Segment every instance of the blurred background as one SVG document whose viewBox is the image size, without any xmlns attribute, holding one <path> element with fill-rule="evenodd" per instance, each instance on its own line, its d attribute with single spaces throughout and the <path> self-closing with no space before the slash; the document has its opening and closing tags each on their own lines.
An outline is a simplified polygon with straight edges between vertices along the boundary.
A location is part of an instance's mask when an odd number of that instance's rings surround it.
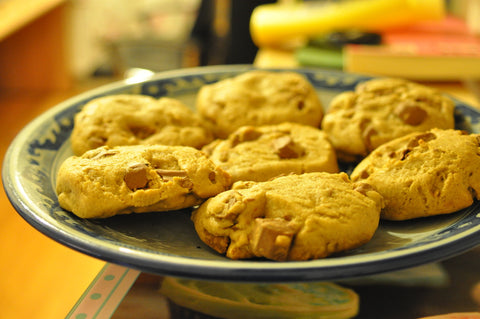
<svg viewBox="0 0 480 319">
<path fill-rule="evenodd" d="M 2 159 L 14 136 L 29 122 L 44 111 L 68 98 L 100 85 L 144 73 L 200 66 L 224 64 L 253 64 L 257 66 L 294 67 L 303 65 L 357 71 L 349 68 L 355 64 L 343 65 L 343 52 L 325 45 L 323 41 L 305 42 L 294 47 L 259 45 L 251 39 L 250 19 L 256 7 L 278 1 L 241 0 L 0 0 L 0 128 L 0 155 Z M 67 248 L 46 237 L 28 224 L 15 212 L 4 193 L 0 194 L 0 318 L 63 318 L 106 263 Z M 428 71 L 440 71 L 444 73 L 431 73 L 424 80 L 449 81 L 435 86 L 478 107 L 480 68 L 480 47 L 478 36 L 480 28 L 480 0 L 444 0 L 448 16 L 455 18 L 455 30 L 451 29 L 451 20 L 441 28 L 430 26 L 429 32 L 459 36 L 461 41 L 468 38 L 467 45 L 448 45 L 432 68 L 406 68 L 396 63 L 394 54 L 383 54 L 389 67 L 382 67 L 379 71 L 411 71 L 412 76 L 426 75 Z M 428 60 L 416 60 L 419 56 L 408 46 L 399 48 L 410 54 L 411 61 L 422 64 Z M 356 66 L 380 66 L 377 58 L 374 63 L 357 63 Z M 340 1 L 304 1 L 329 4 Z M 417 3 L 429 3 L 435 0 L 418 0 Z M 398 47 L 386 53 L 399 53 Z M 278 0 L 283 3 L 300 1 Z M 360 70 L 373 73 L 379 70 Z M 464 81 L 464 77 L 470 77 L 470 81 Z"/>
<path fill-rule="evenodd" d="M 134 68 L 144 68 L 154 71 L 158 71 L 203 65 L 241 63 L 252 63 L 256 49 L 250 38 L 248 26 L 250 14 L 255 6 L 270 1 L 188 0 L 67 0 L 0 0 L 0 89 L 26 88 L 31 89 L 51 89 L 68 87 L 75 81 L 84 80 L 94 77 L 123 77 L 128 70 Z"/>
<path fill-rule="evenodd" d="M 79 80 L 102 77 L 122 77 L 133 68 L 142 68 L 157 71 L 204 65 L 223 64 L 253 63 L 258 48 L 252 41 L 249 29 L 250 15 L 256 6 L 276 1 L 246 0 L 95 0 L 0 0 L 0 89 L 18 88 L 39 89 L 64 88 Z M 466 9 L 478 0 L 451 0 L 445 2 L 448 13 L 465 19 L 471 10 Z"/>
</svg>

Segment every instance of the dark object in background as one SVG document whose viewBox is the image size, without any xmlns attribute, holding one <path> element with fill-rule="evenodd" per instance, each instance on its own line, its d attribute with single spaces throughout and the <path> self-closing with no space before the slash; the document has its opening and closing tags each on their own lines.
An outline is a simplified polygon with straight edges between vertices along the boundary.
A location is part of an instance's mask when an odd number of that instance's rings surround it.
<svg viewBox="0 0 480 319">
<path fill-rule="evenodd" d="M 214 32 L 212 24 L 214 19 L 214 0 L 202 0 L 199 8 L 197 17 L 191 33 L 191 39 L 194 44 L 198 47 L 199 53 L 199 65 L 208 65 L 209 59 L 209 51 L 211 50 L 214 37 Z"/>
<path fill-rule="evenodd" d="M 199 63 L 201 66 L 218 64 L 252 64 L 258 49 L 251 39 L 249 27 L 251 13 L 255 7 L 261 4 L 277 2 L 273 0 L 232 0 L 228 1 L 222 0 L 202 0 L 200 6 L 197 18 L 191 33 L 191 40 L 195 43 L 199 50 Z M 223 29 L 218 30 L 219 26 Z"/>
<path fill-rule="evenodd" d="M 337 69 L 343 69 L 344 63 L 342 48 L 346 45 L 350 44 L 373 45 L 377 45 L 381 44 L 382 40 L 381 34 L 356 30 L 347 30 L 345 31 L 340 31 L 327 33 L 310 39 L 306 45 L 300 48 L 295 51 L 295 58 L 301 66 L 306 66 L 321 67 Z"/>
<path fill-rule="evenodd" d="M 340 31 L 332 32 L 310 39 L 308 45 L 317 47 L 326 48 L 339 49 L 348 44 L 379 45 L 382 41 L 382 37 L 380 33 L 365 32 L 357 30 L 350 30 L 348 31 Z"/>
<path fill-rule="evenodd" d="M 365 32 L 360 31 L 356 30 L 351 30 L 349 31 L 337 32 L 333 32 L 327 35 L 327 41 L 333 45 L 339 47 L 341 47 L 347 44 L 356 44 L 373 45 L 377 45 L 381 43 L 382 39 L 381 35 L 379 33 Z"/>
</svg>

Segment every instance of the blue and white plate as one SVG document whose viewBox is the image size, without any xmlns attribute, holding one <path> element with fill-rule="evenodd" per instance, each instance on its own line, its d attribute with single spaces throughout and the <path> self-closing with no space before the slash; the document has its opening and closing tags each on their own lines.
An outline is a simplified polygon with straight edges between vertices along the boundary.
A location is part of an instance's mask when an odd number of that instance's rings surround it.
<svg viewBox="0 0 480 319">
<path fill-rule="evenodd" d="M 56 172 L 63 160 L 72 154 L 69 138 L 73 125 L 73 117 L 87 101 L 100 96 L 124 93 L 140 93 L 157 97 L 164 96 L 174 97 L 193 107 L 197 90 L 203 85 L 249 70 L 252 66 L 218 66 L 181 70 L 161 73 L 139 83 L 119 82 L 99 88 L 63 102 L 35 119 L 20 132 L 9 148 L 4 161 L 3 172 L 4 187 L 11 202 L 21 216 L 40 232 L 67 246 L 94 257 L 140 270 L 156 274 L 215 280 L 283 282 L 293 281 L 335 280 L 392 271 L 440 260 L 459 254 L 480 244 L 480 204 L 476 203 L 470 207 L 453 214 L 401 222 L 382 222 L 375 236 L 368 244 L 346 253 L 319 260 L 295 262 L 282 262 L 259 260 L 231 260 L 218 254 L 201 242 L 194 231 L 189 210 L 155 213 L 126 215 L 100 220 L 80 219 L 59 207 L 54 187 Z M 325 105 L 339 92 L 353 89 L 358 82 L 369 78 L 351 74 L 310 69 L 299 69 L 314 85 Z M 456 120 L 457 128 L 480 133 L 480 111 L 456 100 Z"/>
</svg>

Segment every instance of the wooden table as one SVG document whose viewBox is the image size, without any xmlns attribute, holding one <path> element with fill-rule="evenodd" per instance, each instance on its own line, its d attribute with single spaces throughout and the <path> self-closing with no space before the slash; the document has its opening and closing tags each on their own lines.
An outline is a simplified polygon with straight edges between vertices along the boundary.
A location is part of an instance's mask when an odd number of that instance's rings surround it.
<svg viewBox="0 0 480 319">
<path fill-rule="evenodd" d="M 43 235 L 23 220 L 10 204 L 4 192 L 0 191 L 0 318 L 30 319 L 35 318 L 64 318 L 106 262 L 82 254 L 57 243 Z M 40 113 L 66 99 L 83 91 L 88 88 L 83 87 L 62 91 L 14 91 L 0 90 L 0 125 L 2 132 L 0 136 L 0 152 L 2 160 L 8 146 L 18 131 Z"/>
<path fill-rule="evenodd" d="M 78 87 L 72 83 L 71 75 L 67 65 L 64 22 L 69 3 L 64 0 L 0 0 L 0 125 L 2 134 L 0 136 L 0 153 L 2 160 L 8 146 L 18 131 L 37 115 L 65 99 L 92 87 L 92 85 Z M 92 281 L 105 263 L 72 250 L 53 241 L 37 231 L 24 221 L 12 207 L 3 190 L 0 195 L 0 318 L 64 318 L 68 312 Z"/>
</svg>

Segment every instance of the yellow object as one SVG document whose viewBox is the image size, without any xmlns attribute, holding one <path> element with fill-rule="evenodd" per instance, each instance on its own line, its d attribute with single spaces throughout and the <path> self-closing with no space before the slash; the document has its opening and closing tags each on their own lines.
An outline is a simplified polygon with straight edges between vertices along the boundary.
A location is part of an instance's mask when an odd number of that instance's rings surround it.
<svg viewBox="0 0 480 319">
<path fill-rule="evenodd" d="M 304 3 L 268 4 L 257 6 L 252 13 L 250 23 L 250 30 L 253 42 L 259 47 L 270 46 L 285 46 L 293 42 L 298 44 L 298 40 L 304 40 L 309 37 L 328 32 L 349 29 L 358 29 L 368 31 L 379 31 L 394 27 L 405 25 L 424 20 L 438 20 L 445 16 L 444 0 L 351 0 L 334 3 L 314 2 Z"/>
<path fill-rule="evenodd" d="M 162 283 L 160 292 L 172 302 L 173 311 L 180 306 L 183 315 L 189 309 L 192 318 L 197 318 L 196 312 L 217 318 L 232 319 L 264 319 L 268 318 L 283 319 L 346 319 L 355 317 L 359 310 L 359 296 L 351 289 L 329 282 L 271 283 L 216 282 L 210 281 L 165 277 Z M 174 311 L 171 316 L 177 318 Z M 202 314 L 197 317 L 203 318 Z"/>
</svg>

